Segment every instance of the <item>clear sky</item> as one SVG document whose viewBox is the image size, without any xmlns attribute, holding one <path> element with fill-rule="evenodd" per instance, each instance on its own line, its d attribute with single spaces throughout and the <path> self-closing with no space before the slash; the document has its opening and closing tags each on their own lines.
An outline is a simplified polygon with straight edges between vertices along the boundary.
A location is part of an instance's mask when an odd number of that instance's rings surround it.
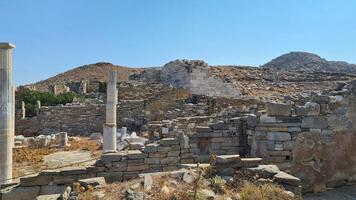
<svg viewBox="0 0 356 200">
<path fill-rule="evenodd" d="M 213 65 L 222 64 L 261 65 L 273 58 L 291 51 L 305 51 L 315 53 L 329 60 L 342 60 L 356 64 L 356 0 L 350 0 L 163 0 L 17 0 L 0 0 L 1 23 L 0 28 L 0 41 L 12 42 L 17 46 L 13 54 L 14 80 L 16 85 L 39 81 L 78 66 L 103 61 L 126 66 L 160 66 L 172 60 L 180 58 L 195 59 L 202 59 Z"/>
</svg>

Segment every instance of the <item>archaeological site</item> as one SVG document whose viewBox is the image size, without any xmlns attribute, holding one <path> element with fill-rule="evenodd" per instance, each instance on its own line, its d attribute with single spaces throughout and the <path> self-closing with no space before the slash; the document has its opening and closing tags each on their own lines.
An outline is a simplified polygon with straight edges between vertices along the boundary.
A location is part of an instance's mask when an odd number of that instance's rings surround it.
<svg viewBox="0 0 356 200">
<path fill-rule="evenodd" d="M 12 52 L 17 50 L 13 44 L 0 42 L 0 183 L 1 187 L 0 200 L 36 200 L 115 199 L 140 200 L 147 199 L 207 199 L 212 200 L 265 199 L 314 199 L 307 196 L 343 190 L 356 191 L 356 65 L 347 64 L 338 70 L 331 68 L 334 64 L 310 53 L 294 52 L 283 55 L 260 67 L 226 65 L 212 66 L 201 60 L 174 60 L 160 67 L 136 68 L 117 66 L 110 63 L 99 63 L 81 66 L 36 83 L 15 87 L 12 80 Z"/>
</svg>

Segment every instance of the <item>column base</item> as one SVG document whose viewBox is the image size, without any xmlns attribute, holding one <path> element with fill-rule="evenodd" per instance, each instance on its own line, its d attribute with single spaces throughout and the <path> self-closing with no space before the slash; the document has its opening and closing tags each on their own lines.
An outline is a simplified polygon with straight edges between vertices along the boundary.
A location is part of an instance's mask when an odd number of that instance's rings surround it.
<svg viewBox="0 0 356 200">
<path fill-rule="evenodd" d="M 116 124 L 104 124 L 103 133 L 103 151 L 116 151 L 117 147 L 117 131 Z"/>
</svg>

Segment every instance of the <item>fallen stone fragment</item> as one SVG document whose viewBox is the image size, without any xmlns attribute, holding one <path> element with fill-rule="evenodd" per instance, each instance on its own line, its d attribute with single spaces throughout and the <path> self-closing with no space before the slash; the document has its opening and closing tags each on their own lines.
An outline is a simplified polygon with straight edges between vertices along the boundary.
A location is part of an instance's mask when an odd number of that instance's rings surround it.
<svg viewBox="0 0 356 200">
<path fill-rule="evenodd" d="M 147 174 L 145 175 L 144 176 L 144 180 L 143 184 L 144 186 L 144 190 L 151 190 L 153 184 L 153 180 L 151 175 Z"/>
<path fill-rule="evenodd" d="M 88 188 L 88 186 L 97 187 L 101 187 L 105 185 L 106 183 L 105 178 L 103 177 L 94 177 L 96 178 L 81 179 L 77 181 L 81 184 L 80 185 L 86 188 Z"/>
<path fill-rule="evenodd" d="M 276 181 L 280 183 L 289 185 L 294 186 L 299 186 L 301 185 L 301 181 L 300 179 L 289 174 L 285 172 L 281 171 L 277 173 L 274 177 L 276 180 Z"/>
</svg>

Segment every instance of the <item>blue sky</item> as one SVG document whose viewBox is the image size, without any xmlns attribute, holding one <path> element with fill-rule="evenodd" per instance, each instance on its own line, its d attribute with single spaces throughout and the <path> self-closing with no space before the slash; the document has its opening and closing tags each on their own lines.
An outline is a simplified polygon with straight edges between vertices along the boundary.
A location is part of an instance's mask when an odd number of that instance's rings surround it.
<svg viewBox="0 0 356 200">
<path fill-rule="evenodd" d="M 201 0 L 59 0 L 0 0 L 0 7 L 2 19 L 0 31 L 0 41 L 8 41 L 13 43 L 17 46 L 13 54 L 14 80 L 16 85 L 34 82 L 41 80 L 81 65 L 103 61 L 125 66 L 159 66 L 177 58 L 202 59 L 212 65 L 223 64 L 260 65 L 279 55 L 292 51 L 305 51 L 315 53 L 329 60 L 342 60 L 356 64 L 356 1 L 352 0 Z"/>
</svg>

